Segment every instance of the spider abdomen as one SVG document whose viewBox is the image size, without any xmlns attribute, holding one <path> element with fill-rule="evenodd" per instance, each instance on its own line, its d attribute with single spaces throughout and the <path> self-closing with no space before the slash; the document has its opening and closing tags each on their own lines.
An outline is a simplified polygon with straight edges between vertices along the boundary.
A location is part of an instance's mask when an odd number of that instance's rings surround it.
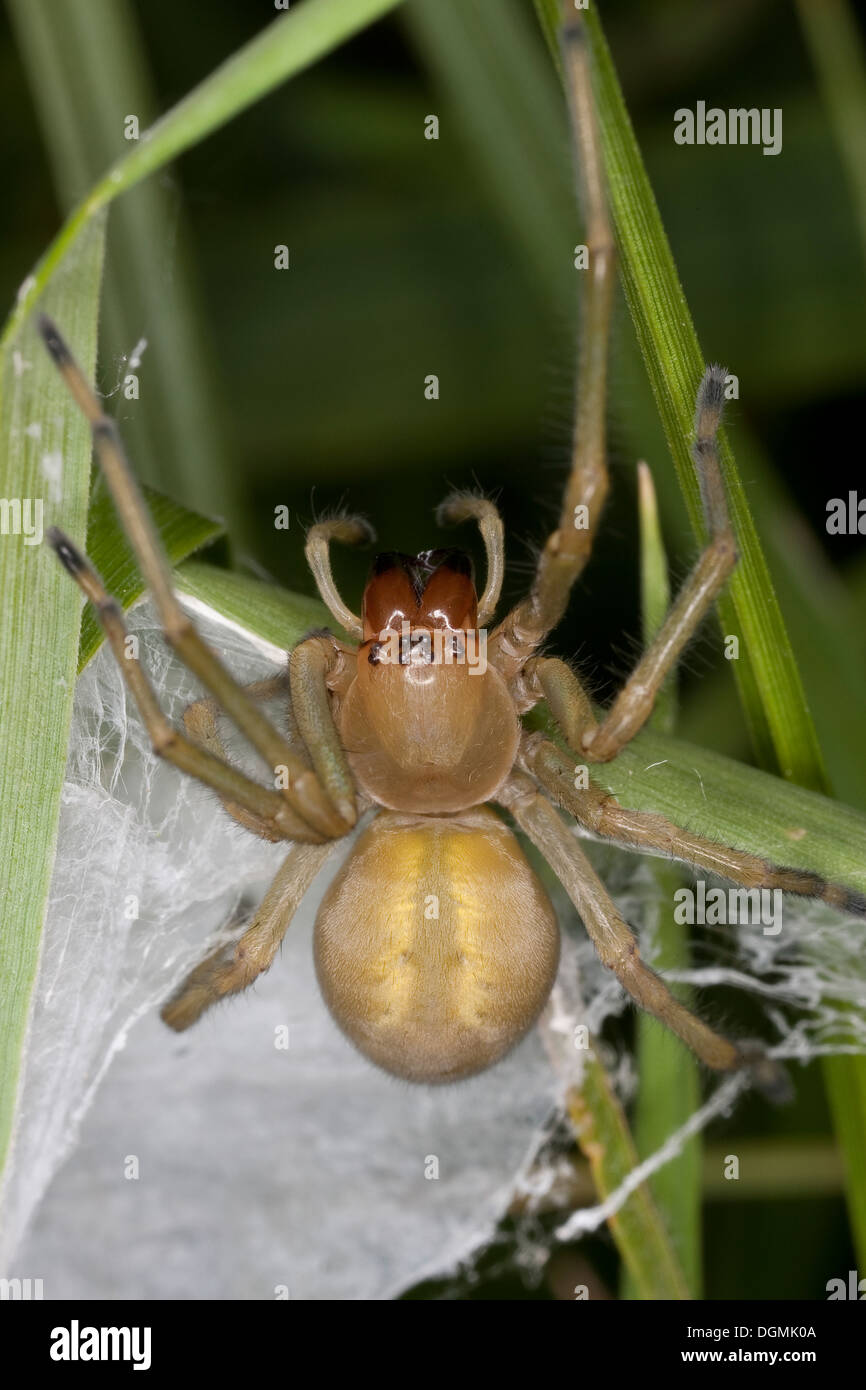
<svg viewBox="0 0 866 1390">
<path fill-rule="evenodd" d="M 358 840 L 355 850 L 324 897 L 315 926 L 315 964 L 322 993 L 336 1021 L 359 1050 L 383 1069 L 411 1081 L 435 1084 L 466 1078 L 496 1062 L 525 1034 L 540 1012 L 551 990 L 559 958 L 559 931 L 551 902 L 510 831 L 490 809 L 478 807 L 447 819 L 382 811 Z"/>
</svg>

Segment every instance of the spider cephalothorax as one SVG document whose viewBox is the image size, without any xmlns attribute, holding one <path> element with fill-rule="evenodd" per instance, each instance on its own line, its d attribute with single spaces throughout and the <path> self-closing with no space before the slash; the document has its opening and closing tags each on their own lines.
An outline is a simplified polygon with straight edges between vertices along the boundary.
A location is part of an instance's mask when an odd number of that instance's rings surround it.
<svg viewBox="0 0 866 1390">
<path fill-rule="evenodd" d="M 168 564 L 125 460 L 116 431 L 50 320 L 40 324 L 46 345 L 92 424 L 95 449 L 156 604 L 168 641 L 211 694 L 186 710 L 184 733 L 169 724 L 127 638 L 122 613 L 82 553 L 56 528 L 47 538 L 95 608 L 158 753 L 217 792 L 230 815 L 255 834 L 292 846 L 253 920 L 234 947 L 220 948 L 198 966 L 162 1012 L 170 1027 L 185 1029 L 216 1000 L 245 988 L 270 966 L 300 901 L 332 850 L 364 814 L 372 814 L 321 903 L 315 930 L 316 967 L 324 995 L 340 1027 L 375 1064 L 412 1081 L 444 1082 L 490 1066 L 527 1031 L 548 996 L 557 966 L 560 938 L 550 900 L 501 812 L 507 813 L 553 869 L 576 908 L 602 960 L 639 1005 L 661 1019 L 710 1067 L 724 1071 L 746 1068 L 770 1092 L 781 1084 L 778 1069 L 756 1047 L 723 1038 L 683 1005 L 642 959 L 634 938 L 557 806 L 580 828 L 631 848 L 663 851 L 745 885 L 814 896 L 851 911 L 866 913 L 863 894 L 694 835 L 660 816 L 628 810 L 596 782 L 573 771 L 612 759 L 646 722 L 657 692 L 737 563 L 717 445 L 726 374 L 710 366 L 698 388 L 693 455 L 701 486 L 708 542 L 650 647 L 600 720 L 573 670 L 558 658 L 539 655 L 589 557 L 608 488 L 604 436 L 606 357 L 613 279 L 613 255 L 580 14 L 567 6 L 562 57 L 572 90 L 591 272 L 586 279 L 573 458 L 557 526 L 542 549 L 529 595 L 494 624 L 504 573 L 503 525 L 491 501 L 458 493 L 439 509 L 440 523 L 478 522 L 485 546 L 488 572 L 478 596 L 467 556 L 453 549 L 378 556 L 358 616 L 342 599 L 331 574 L 329 543 L 369 539 L 367 523 L 349 517 L 318 523 L 308 532 L 306 554 L 321 597 L 349 641 L 319 630 L 292 648 L 286 674 L 242 688 L 201 638 L 173 592 Z M 220 739 L 219 712 L 228 716 L 274 772 L 272 786 L 261 785 L 232 765 Z M 559 741 L 525 729 L 520 717 L 543 699 L 558 730 Z M 290 701 L 289 733 L 280 733 L 261 710 L 261 700 L 275 695 Z"/>
<path fill-rule="evenodd" d="M 486 661 L 486 634 L 478 626 L 479 605 L 468 557 L 458 550 L 439 550 L 412 557 L 391 553 L 378 557 L 363 597 L 360 644 L 353 679 L 335 690 L 340 705 L 335 715 L 350 767 L 361 790 L 374 802 L 397 811 L 443 814 L 465 810 L 491 799 L 514 765 L 520 734 L 517 712 L 502 675 Z"/>
</svg>

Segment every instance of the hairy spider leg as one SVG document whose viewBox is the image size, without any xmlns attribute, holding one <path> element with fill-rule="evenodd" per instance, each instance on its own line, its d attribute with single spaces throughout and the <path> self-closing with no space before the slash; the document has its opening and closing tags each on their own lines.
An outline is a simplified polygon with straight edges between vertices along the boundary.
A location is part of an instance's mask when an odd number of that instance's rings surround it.
<svg viewBox="0 0 866 1390">
<path fill-rule="evenodd" d="M 253 815 L 268 828 L 269 838 L 319 841 L 323 838 L 297 815 L 289 804 L 275 791 L 264 787 L 176 730 L 162 711 L 146 673 L 134 653 L 120 605 L 106 591 L 100 578 L 88 560 L 60 530 L 51 527 L 46 537 L 61 562 L 93 605 L 124 678 L 136 702 L 156 754 L 211 787 L 221 796 Z"/>
<path fill-rule="evenodd" d="M 187 706 L 183 714 L 183 723 L 190 740 L 224 762 L 229 763 L 230 759 L 219 729 L 220 708 L 214 697 L 203 697 Z M 274 827 L 239 804 L 221 795 L 220 799 L 226 812 L 246 829 L 266 840 L 275 841 L 285 838 L 274 833 Z M 286 698 L 286 708 L 290 717 L 291 708 L 288 698 L 288 671 L 276 676 L 245 685 L 244 690 L 252 700 L 266 701 L 282 695 Z M 305 753 L 297 738 L 293 738 L 290 731 L 290 742 L 298 746 L 298 752 Z"/>
<path fill-rule="evenodd" d="M 603 964 L 614 973 L 633 1000 L 674 1032 L 707 1067 L 721 1071 L 749 1070 L 758 1086 L 776 1099 L 787 1093 L 787 1082 L 784 1071 L 757 1047 L 739 1046 L 712 1030 L 672 994 L 662 979 L 642 960 L 635 937 L 617 910 L 598 875 L 575 838 L 554 807 L 527 775 L 517 772 L 497 797 L 552 867 L 575 906 Z"/>
<path fill-rule="evenodd" d="M 590 779 L 587 788 L 575 788 L 571 764 L 553 743 L 536 734 L 525 737 L 521 755 L 522 765 L 539 780 L 550 796 L 588 830 L 625 848 L 659 850 L 696 867 L 709 870 L 747 888 L 767 888 L 824 901 L 838 910 L 866 916 L 866 894 L 828 881 L 815 872 L 776 864 L 746 851 L 718 843 L 681 828 L 658 813 L 634 811 L 621 805 L 615 797 Z"/>
<path fill-rule="evenodd" d="M 477 622 L 479 629 L 485 629 L 494 616 L 500 598 L 505 572 L 505 553 L 504 530 L 502 519 L 496 507 L 490 500 L 468 492 L 456 492 L 445 499 L 437 509 L 436 518 L 439 525 L 453 525 L 469 519 L 476 520 L 485 546 L 487 569 L 485 587 L 479 598 Z"/>
<path fill-rule="evenodd" d="M 557 658 L 531 657 L 520 677 L 529 704 L 544 697 L 570 748 L 591 763 L 609 761 L 638 733 L 650 716 L 659 690 L 737 563 L 737 550 L 727 511 L 717 445 L 717 433 L 721 418 L 725 375 L 722 368 L 710 366 L 699 388 L 696 411 L 696 440 L 693 453 L 700 481 L 705 514 L 711 539 L 673 603 L 659 631 L 600 722 L 579 679 L 565 662 Z"/>
<path fill-rule="evenodd" d="M 53 322 L 42 314 L 37 324 L 52 359 L 91 426 L 95 450 L 121 520 L 158 609 L 165 637 L 181 659 L 209 690 L 264 759 L 286 781 L 279 794 L 291 805 L 294 815 L 321 836 L 334 838 L 346 834 L 356 819 L 355 807 L 336 808 L 311 770 L 232 677 L 215 653 L 204 643 L 174 594 L 169 566 L 151 518 L 130 469 L 114 422 L 104 414 L 101 402 L 91 388 Z"/>
<path fill-rule="evenodd" d="M 506 674 L 513 675 L 563 617 L 572 586 L 589 559 L 609 486 L 605 454 L 607 365 L 615 260 L 615 249 L 607 208 L 598 125 L 593 100 L 588 47 L 581 17 L 567 4 L 562 29 L 562 48 L 577 156 L 577 174 L 584 214 L 589 269 L 581 304 L 572 460 L 557 527 L 548 538 L 540 556 L 529 595 L 517 604 L 490 637 L 490 651 Z"/>
<path fill-rule="evenodd" d="M 298 844 L 293 846 L 280 867 L 250 925 L 235 944 L 217 948 L 191 972 L 174 996 L 164 1005 L 160 1016 L 174 1031 L 183 1031 L 197 1021 L 205 1010 L 224 997 L 247 989 L 271 965 L 300 902 L 335 846 L 333 841 L 322 845 Z"/>
</svg>

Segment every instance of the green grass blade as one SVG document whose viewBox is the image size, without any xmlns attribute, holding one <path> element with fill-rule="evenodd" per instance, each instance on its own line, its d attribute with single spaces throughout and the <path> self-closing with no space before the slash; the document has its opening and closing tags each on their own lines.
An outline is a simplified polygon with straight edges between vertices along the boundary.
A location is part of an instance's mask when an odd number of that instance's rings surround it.
<svg viewBox="0 0 866 1390">
<path fill-rule="evenodd" d="M 674 1036 L 640 1011 L 635 1020 L 635 1051 L 639 1080 L 631 1121 L 636 1153 L 641 1160 L 656 1152 L 672 1134 L 681 1128 L 701 1104 L 701 1083 L 697 1060 Z M 648 1180 L 657 1207 L 666 1223 L 691 1296 L 702 1296 L 702 1138 L 697 1134 L 683 1144 L 681 1152 Z M 651 869 L 655 890 L 648 905 L 646 922 L 656 949 L 651 962 L 659 972 L 687 969 L 691 964 L 687 929 L 675 921 L 673 909 L 674 894 L 686 880 L 679 866 L 656 862 Z M 629 1299 L 643 1296 L 630 1270 L 623 1281 L 622 1296 Z M 671 981 L 670 990 L 690 1007 L 694 1007 L 693 991 L 681 984 Z"/>
<path fill-rule="evenodd" d="M 866 127 L 866 66 L 863 43 L 851 9 L 845 0 L 827 0 L 816 6 L 805 0 L 796 0 L 804 35 L 817 71 L 822 95 L 831 121 L 850 188 L 863 252 L 866 257 L 866 159 L 864 155 L 864 131 Z M 835 1125 L 844 1155 L 847 1197 L 859 1260 L 866 1261 L 866 1186 L 862 1180 L 866 1169 L 866 1058 L 835 1057 L 824 1061 L 824 1077 Z M 841 659 L 846 662 L 851 656 L 847 640 L 841 650 Z"/>
<path fill-rule="evenodd" d="M 87 526 L 87 552 L 109 593 L 126 609 L 144 592 L 145 586 L 128 540 L 118 524 L 113 504 L 101 475 L 98 474 L 90 503 Z M 224 529 L 220 523 L 192 512 L 160 494 L 145 487 L 144 495 L 170 562 L 175 566 L 222 534 Z M 103 633 L 91 605 L 86 605 L 82 615 L 79 655 L 80 672 L 102 644 Z"/>
<path fill-rule="evenodd" d="M 595 60 L 596 90 L 613 215 L 620 252 L 625 291 L 669 445 L 696 534 L 703 538 L 704 530 L 697 479 L 689 453 L 695 393 L 707 359 L 700 348 L 649 182 L 641 158 L 596 12 L 591 11 L 587 19 Z M 722 462 L 732 518 L 742 556 L 719 609 L 724 633 L 741 635 L 741 656 L 734 666 L 750 724 L 761 746 L 762 721 L 768 726 L 778 767 L 786 778 L 811 787 L 826 788 L 823 762 L 798 671 L 742 483 L 727 441 L 722 439 Z"/>
<path fill-rule="evenodd" d="M 605 764 L 599 779 L 602 785 L 631 809 L 658 813 L 718 843 L 728 844 L 766 858 L 775 863 L 810 870 L 861 893 L 866 891 L 866 814 L 817 793 L 678 738 L 645 729 L 612 763 Z M 525 719 L 529 726 L 550 730 L 540 705 Z M 569 768 L 574 756 L 566 753 Z"/>
<path fill-rule="evenodd" d="M 700 1105 L 701 1089 L 697 1060 L 654 1020 L 639 1011 L 636 1020 L 636 1057 L 639 1079 L 631 1127 L 638 1157 L 642 1159 L 657 1151 L 669 1136 L 681 1128 Z M 702 1286 L 702 1142 L 699 1134 L 684 1143 L 682 1152 L 650 1178 L 650 1187 L 658 1207 L 668 1225 L 692 1297 L 700 1297 Z M 670 603 L 670 584 L 651 473 L 644 463 L 639 466 L 638 496 L 641 543 L 641 591 L 644 645 L 649 643 L 660 628 Z M 683 885 L 684 875 L 677 865 L 654 861 L 650 867 L 656 890 L 649 904 L 649 934 L 656 947 L 652 965 L 662 972 L 687 968 L 690 963 L 688 927 L 676 921 L 672 906 L 675 891 Z M 672 732 L 676 714 L 676 678 L 669 678 L 657 699 L 650 726 L 662 732 Z M 629 1270 L 623 1282 L 623 1298 L 641 1297 L 640 1287 Z M 673 982 L 671 991 L 691 1008 L 695 1005 L 690 988 Z"/>
<path fill-rule="evenodd" d="M 297 74 L 369 24 L 394 9 L 401 0 L 311 0 L 275 19 L 257 36 L 225 62 L 142 135 L 130 152 L 116 162 L 70 215 L 58 235 L 37 264 L 18 301 L 4 335 L 7 340 L 15 334 L 82 228 L 115 198 L 205 138 L 291 76 Z"/>
<path fill-rule="evenodd" d="M 864 154 L 864 132 L 866 128 L 866 62 L 862 37 L 853 12 L 846 0 L 824 0 L 816 5 L 810 0 L 795 0 L 805 39 L 817 71 L 822 95 L 831 121 L 851 192 L 860 235 L 861 247 L 866 257 L 866 158 Z"/>
<path fill-rule="evenodd" d="M 638 463 L 638 503 L 640 546 L 640 582 L 643 644 L 648 647 L 660 629 L 669 609 L 671 597 L 667 560 L 661 530 L 656 495 L 651 471 L 645 463 Z M 669 674 L 658 693 L 649 726 L 664 732 L 672 732 L 676 721 L 676 670 Z"/>
<path fill-rule="evenodd" d="M 223 615 L 286 652 L 312 629 L 327 625 L 343 636 L 320 600 L 295 594 L 251 577 L 217 569 L 203 562 L 192 560 L 182 565 L 176 573 L 176 582 L 180 591 L 210 605 Z"/>
<path fill-rule="evenodd" d="M 609 1197 L 637 1165 L 638 1158 L 625 1116 L 603 1064 L 591 1056 L 585 1066 L 580 1088 L 568 1091 L 566 1105 L 579 1143 L 589 1162 L 597 1192 L 601 1201 Z M 690 1298 L 690 1290 L 672 1242 L 647 1184 L 643 1184 L 632 1193 L 608 1224 L 623 1260 L 635 1297 L 653 1300 L 681 1300 Z"/>
<path fill-rule="evenodd" d="M 22 534 L 0 534 L 0 586 L 7 613 L 0 630 L 0 709 L 3 715 L 0 764 L 0 1169 L 8 1146 L 31 994 L 37 968 L 42 923 L 51 874 L 77 665 L 80 595 L 46 545 L 25 545 Z M 89 429 L 27 320 L 4 342 L 0 356 L 0 493 L 5 501 L 42 500 L 45 527 L 59 521 L 74 534 L 83 535 L 87 516 L 91 449 Z M 92 220 L 68 247 L 65 259 L 41 305 L 67 327 L 87 372 L 93 371 L 96 353 L 97 318 L 104 240 L 104 216 Z"/>
<path fill-rule="evenodd" d="M 586 14 L 608 186 L 625 290 L 640 347 L 695 533 L 703 535 L 698 485 L 688 451 L 695 389 L 705 362 L 595 9 Z M 740 659 L 733 665 L 757 757 L 764 767 L 777 766 L 784 777 L 805 787 L 830 790 L 823 759 L 794 656 L 739 474 L 723 432 L 721 448 L 730 509 L 742 556 L 727 592 L 717 603 L 723 632 L 740 636 Z M 847 1170 L 850 1176 L 866 1171 L 866 1058 L 835 1058 L 825 1068 L 837 1132 L 845 1148 Z M 860 1181 L 851 1181 L 847 1193 L 858 1250 L 866 1260 L 866 1190 Z M 555 0 L 534 0 L 545 33 L 554 47 L 558 7 Z"/>
<path fill-rule="evenodd" d="M 214 399 L 217 393 L 207 370 L 207 358 L 190 291 L 190 268 L 183 225 L 174 197 L 159 180 L 148 180 L 119 202 L 114 212 L 106 258 L 100 355 L 103 364 L 117 362 L 144 336 L 148 345 L 139 370 L 141 401 L 125 404 L 124 436 L 139 478 L 188 502 L 204 495 L 217 515 L 232 515 L 235 489 Z M 66 0 L 59 7 L 48 0 L 7 0 L 62 210 L 67 213 L 111 164 L 135 146 L 124 138 L 124 119 L 134 113 L 145 130 L 156 110 L 142 42 L 129 0 Z M 172 293 L 153 293 L 170 271 Z"/>
<path fill-rule="evenodd" d="M 593 59 L 594 83 L 609 193 L 623 283 L 637 337 L 695 534 L 703 540 L 705 536 L 697 479 L 689 451 L 696 391 L 707 360 L 702 352 L 596 11 L 590 8 L 585 15 Z M 721 452 L 730 510 L 740 549 L 740 561 L 726 593 L 717 604 L 724 634 L 740 637 L 740 657 L 733 665 L 757 755 L 763 766 L 777 766 L 786 778 L 814 788 L 827 789 L 822 757 L 793 654 L 740 476 L 723 430 Z M 556 0 L 535 0 L 546 33 L 551 36 L 558 11 Z"/>
</svg>

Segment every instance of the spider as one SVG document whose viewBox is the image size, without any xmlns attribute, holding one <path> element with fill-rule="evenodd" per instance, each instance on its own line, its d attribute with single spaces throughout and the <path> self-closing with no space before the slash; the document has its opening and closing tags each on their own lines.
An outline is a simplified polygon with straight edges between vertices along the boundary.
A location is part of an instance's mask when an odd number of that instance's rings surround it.
<svg viewBox="0 0 866 1390">
<path fill-rule="evenodd" d="M 633 849 L 657 849 L 749 887 L 779 888 L 863 913 L 866 900 L 818 877 L 697 836 L 658 815 L 629 811 L 591 779 L 577 789 L 572 766 L 610 761 L 644 726 L 662 684 L 738 561 L 717 447 L 726 373 L 711 365 L 698 388 L 693 449 L 709 540 L 656 636 L 600 720 L 570 665 L 542 652 L 590 555 L 608 487 L 605 457 L 605 397 L 614 259 L 581 17 L 573 13 L 562 30 L 591 266 L 583 298 L 573 457 L 557 525 L 542 549 L 529 594 L 493 626 L 504 576 L 504 527 L 493 503 L 475 494 L 455 493 L 438 509 L 439 524 L 476 521 L 486 551 L 486 583 L 478 596 L 468 555 L 454 548 L 376 557 L 358 615 L 345 604 L 331 575 L 330 543 L 371 539 L 368 524 L 350 516 L 319 522 L 307 532 L 306 557 L 324 604 L 351 642 L 323 630 L 308 634 L 290 651 L 285 674 L 242 688 L 202 639 L 174 593 L 167 559 L 127 463 L 117 431 L 51 320 L 38 323 L 48 350 L 93 429 L 94 449 L 158 610 L 165 638 L 210 694 L 185 710 L 183 733 L 169 723 L 127 639 L 123 614 L 84 555 L 55 527 L 47 539 L 95 609 L 158 755 L 217 792 L 227 812 L 251 832 L 291 846 L 252 921 L 234 946 L 218 948 L 195 968 L 161 1013 L 169 1027 L 184 1030 L 218 999 L 245 989 L 272 963 L 296 909 L 337 840 L 350 834 L 362 813 L 374 811 L 322 901 L 315 925 L 315 963 L 323 996 L 342 1031 L 372 1063 L 411 1082 L 446 1083 L 477 1073 L 499 1060 L 533 1025 L 550 994 L 559 959 L 559 931 L 552 903 L 510 828 L 492 806 L 503 808 L 551 866 L 576 908 L 602 960 L 638 1005 L 660 1019 L 710 1068 L 724 1072 L 746 1069 L 771 1096 L 783 1087 L 780 1071 L 756 1043 L 737 1043 L 717 1033 L 676 998 L 642 959 L 634 938 L 559 809 L 592 833 Z M 274 785 L 263 786 L 232 765 L 220 739 L 219 714 L 227 715 L 274 771 Z M 546 734 L 526 731 L 520 717 L 544 699 L 572 759 Z M 286 698 L 289 733 L 278 732 L 260 706 L 273 695 Z"/>
</svg>

